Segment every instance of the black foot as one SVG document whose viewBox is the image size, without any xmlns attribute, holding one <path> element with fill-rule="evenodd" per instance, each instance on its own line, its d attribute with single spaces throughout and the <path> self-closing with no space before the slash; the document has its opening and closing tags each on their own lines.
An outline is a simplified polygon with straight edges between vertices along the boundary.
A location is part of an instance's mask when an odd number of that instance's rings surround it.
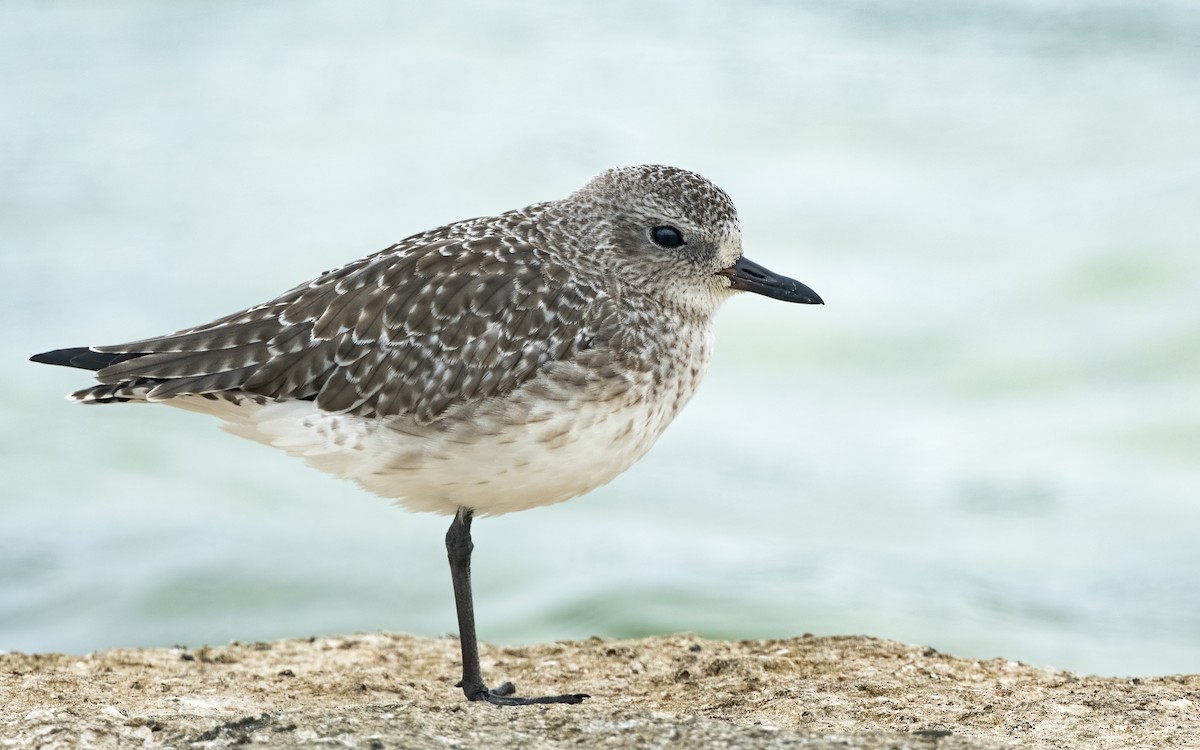
<svg viewBox="0 0 1200 750">
<path fill-rule="evenodd" d="M 513 682 L 505 682 L 497 688 L 492 690 L 481 684 L 471 689 L 464 688 L 464 693 L 469 701 L 485 701 L 496 706 L 512 706 L 542 704 L 578 704 L 591 696 L 587 694 L 572 694 L 527 698 L 513 695 L 516 690 Z M 457 686 L 462 687 L 461 681 Z"/>
</svg>

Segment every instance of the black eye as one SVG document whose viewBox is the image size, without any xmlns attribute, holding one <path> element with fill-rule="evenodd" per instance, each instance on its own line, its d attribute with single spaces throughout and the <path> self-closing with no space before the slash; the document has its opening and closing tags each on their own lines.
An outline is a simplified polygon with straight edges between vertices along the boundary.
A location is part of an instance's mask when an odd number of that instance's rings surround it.
<svg viewBox="0 0 1200 750">
<path fill-rule="evenodd" d="M 651 231 L 651 236 L 654 242 L 662 247 L 671 248 L 677 247 L 685 244 L 682 233 L 675 227 L 668 225 L 654 227 Z"/>
</svg>

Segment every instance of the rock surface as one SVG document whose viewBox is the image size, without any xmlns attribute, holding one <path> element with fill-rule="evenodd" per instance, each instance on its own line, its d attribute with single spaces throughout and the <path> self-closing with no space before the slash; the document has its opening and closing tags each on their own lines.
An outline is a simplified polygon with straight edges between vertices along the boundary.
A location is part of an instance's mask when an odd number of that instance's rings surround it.
<svg viewBox="0 0 1200 750">
<path fill-rule="evenodd" d="M 1088 677 L 1001 660 L 976 661 L 954 658 L 929 649 L 864 637 L 802 637 L 786 640 L 724 642 L 683 635 L 622 641 L 601 640 L 520 647 L 483 646 L 484 671 L 494 685 L 510 677 L 524 693 L 586 692 L 594 696 L 583 705 L 501 708 L 465 702 L 457 688 L 457 640 L 373 634 L 187 649 L 120 649 L 83 656 L 0 654 L 0 748 L 228 747 L 471 748 L 651 747 L 668 748 L 902 748 L 940 750 L 1011 748 L 1200 748 L 1200 675 L 1127 679 Z"/>
</svg>

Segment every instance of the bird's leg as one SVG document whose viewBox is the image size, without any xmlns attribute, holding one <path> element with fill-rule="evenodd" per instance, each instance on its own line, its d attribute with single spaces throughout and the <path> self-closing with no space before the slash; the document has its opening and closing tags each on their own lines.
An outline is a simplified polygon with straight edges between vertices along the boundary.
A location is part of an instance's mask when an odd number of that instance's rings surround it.
<svg viewBox="0 0 1200 750">
<path fill-rule="evenodd" d="M 473 609 L 473 601 L 470 574 L 470 560 L 473 548 L 470 529 L 473 513 L 472 509 L 463 507 L 459 509 L 446 535 L 446 545 L 449 563 L 451 569 L 463 662 L 463 678 L 457 685 L 462 688 L 467 699 L 473 701 L 486 701 L 495 705 L 521 705 L 555 703 L 578 704 L 589 695 L 575 694 L 530 698 L 514 697 L 515 688 L 511 682 L 506 682 L 494 690 L 490 690 L 482 679 Z"/>
</svg>

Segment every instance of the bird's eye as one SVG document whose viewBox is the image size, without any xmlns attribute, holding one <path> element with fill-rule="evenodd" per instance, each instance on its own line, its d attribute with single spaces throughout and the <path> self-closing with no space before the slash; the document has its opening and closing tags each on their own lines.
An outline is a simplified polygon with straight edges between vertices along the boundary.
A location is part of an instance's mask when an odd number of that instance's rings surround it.
<svg viewBox="0 0 1200 750">
<path fill-rule="evenodd" d="M 654 242 L 660 246 L 667 248 L 673 248 L 685 244 L 682 233 L 676 227 L 668 225 L 654 227 L 651 231 L 651 237 Z"/>
</svg>

